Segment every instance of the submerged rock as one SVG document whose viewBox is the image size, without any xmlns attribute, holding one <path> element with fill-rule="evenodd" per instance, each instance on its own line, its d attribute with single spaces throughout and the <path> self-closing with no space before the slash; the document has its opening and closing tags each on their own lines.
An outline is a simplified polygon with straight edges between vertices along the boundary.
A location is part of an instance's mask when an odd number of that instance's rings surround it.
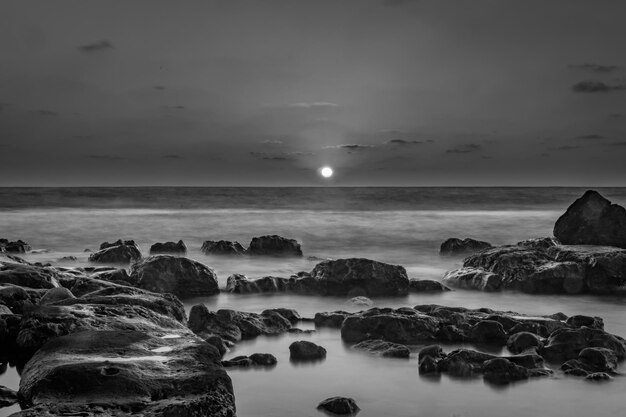
<svg viewBox="0 0 626 417">
<path fill-rule="evenodd" d="M 246 276 L 239 274 L 230 275 L 227 280 L 226 291 L 232 293 L 241 294 L 262 293 L 269 292 L 273 293 L 278 292 L 284 292 L 288 290 L 290 280 L 286 278 L 268 276 L 254 280 L 249 280 Z"/>
<path fill-rule="evenodd" d="M 286 238 L 276 235 L 265 235 L 267 236 L 254 237 L 251 241 L 246 253 L 250 255 L 261 256 L 302 257 L 303 255 L 300 244 L 295 240 Z"/>
<path fill-rule="evenodd" d="M 219 294 L 217 276 L 212 269 L 196 261 L 183 257 L 168 255 L 155 255 L 135 263 L 130 267 L 130 278 L 136 282 L 138 287 L 151 291 L 161 293 L 171 293 L 181 297 L 188 297 Z"/>
<path fill-rule="evenodd" d="M 186 255 L 187 251 L 187 247 L 181 239 L 177 242 L 170 242 L 170 241 L 163 243 L 158 242 L 152 245 L 150 249 L 150 254 L 163 254 L 182 255 Z"/>
<path fill-rule="evenodd" d="M 290 360 L 295 361 L 312 361 L 324 359 L 326 356 L 326 349 L 314 343 L 307 341 L 297 341 L 292 343 L 289 347 L 290 355 Z"/>
<path fill-rule="evenodd" d="M 353 346 L 354 349 L 367 351 L 371 353 L 378 354 L 384 357 L 405 358 L 409 358 L 410 354 L 410 350 L 407 346 L 395 343 L 388 342 L 381 340 L 366 340 Z"/>
<path fill-rule="evenodd" d="M 612 203 L 594 190 L 589 190 L 581 197 L 575 201 L 557 221 L 554 227 L 554 236 L 564 244 L 569 245 L 589 245 L 612 246 L 626 249 L 626 208 Z"/>
<path fill-rule="evenodd" d="M 520 380 L 528 379 L 529 375 L 528 369 L 515 364 L 509 360 L 504 358 L 496 358 L 484 362 L 482 366 L 485 381 L 495 384 L 506 384 Z"/>
<path fill-rule="evenodd" d="M 525 331 L 521 331 L 523 332 L 516 333 L 510 336 L 507 341 L 507 347 L 512 353 L 517 354 L 522 352 L 528 349 L 541 347 L 542 345 L 541 337 L 533 333 Z"/>
<path fill-rule="evenodd" d="M 334 414 L 341 415 L 354 415 L 359 412 L 359 408 L 353 398 L 339 397 L 332 397 L 324 400 L 318 404 L 317 408 Z"/>
<path fill-rule="evenodd" d="M 425 292 L 441 292 L 450 291 L 450 289 L 439 281 L 429 280 L 425 280 L 409 279 L 409 291 L 418 293 Z"/>
<path fill-rule="evenodd" d="M 229 255 L 234 256 L 243 255 L 245 252 L 245 248 L 239 243 L 235 241 L 226 241 L 222 240 L 218 241 L 212 241 L 208 240 L 202 243 L 201 250 L 205 255 Z"/>
<path fill-rule="evenodd" d="M 270 354 L 256 353 L 249 356 L 238 356 L 226 361 L 222 361 L 222 365 L 225 367 L 271 367 L 276 365 L 277 361 L 276 357 Z"/>
<path fill-rule="evenodd" d="M 440 254 L 445 255 L 461 255 L 479 252 L 483 250 L 488 249 L 494 247 L 489 243 L 484 241 L 480 241 L 469 238 L 466 238 L 462 240 L 457 238 L 449 238 L 441 244 L 440 250 Z"/>
<path fill-rule="evenodd" d="M 101 263 L 112 263 L 127 264 L 139 260 L 142 256 L 140 250 L 133 240 L 124 241 L 118 240 L 117 242 L 111 243 L 105 242 L 101 244 L 99 251 L 90 254 L 89 259 L 90 262 Z"/>
</svg>

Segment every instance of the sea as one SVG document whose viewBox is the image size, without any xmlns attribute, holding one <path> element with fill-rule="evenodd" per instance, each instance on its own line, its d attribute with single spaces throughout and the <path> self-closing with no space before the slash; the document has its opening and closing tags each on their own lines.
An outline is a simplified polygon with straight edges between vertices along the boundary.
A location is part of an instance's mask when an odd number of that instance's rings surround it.
<svg viewBox="0 0 626 417">
<path fill-rule="evenodd" d="M 447 237 L 471 237 L 497 245 L 510 244 L 529 238 L 551 236 L 555 221 L 587 188 L 565 187 L 520 188 L 516 187 L 348 187 L 124 187 L 74 188 L 0 188 L 0 237 L 27 241 L 34 250 L 23 257 L 27 260 L 73 267 L 88 265 L 86 249 L 96 250 L 103 241 L 134 239 L 146 256 L 152 243 L 183 240 L 188 248 L 188 256 L 214 268 L 223 288 L 230 274 L 239 273 L 254 279 L 268 275 L 287 277 L 300 271 L 309 271 L 322 259 L 361 257 L 404 266 L 410 278 L 440 280 L 446 272 L 462 265 L 462 257 L 439 256 L 439 246 Z M 227 369 L 234 386 L 238 417 L 262 417 L 325 416 L 315 408 L 320 401 L 331 396 L 353 397 L 361 409 L 359 417 L 528 417 L 621 416 L 626 408 L 626 378 L 620 375 L 605 383 L 593 383 L 555 371 L 555 375 L 499 387 L 484 384 L 483 379 L 427 378 L 418 375 L 417 345 L 410 359 L 383 358 L 354 350 L 342 341 L 337 329 L 318 329 L 315 333 L 257 338 L 237 344 L 224 358 L 255 353 L 271 353 L 278 358 L 278 365 L 270 370 Z M 626 298 L 617 296 L 567 295 L 535 295 L 457 290 L 438 294 L 413 294 L 397 298 L 373 298 L 373 307 L 396 307 L 435 304 L 514 311 L 524 314 L 583 314 L 603 317 L 607 331 L 626 337 Z M 356 311 L 363 309 L 345 298 L 295 295 L 291 294 L 241 295 L 222 293 L 215 296 L 183 300 L 187 309 L 202 302 L 211 310 L 225 308 L 253 312 L 275 307 L 293 308 L 306 318 L 318 312 L 338 310 Z M 305 256 L 301 259 L 225 258 L 204 255 L 199 249 L 204 240 L 235 240 L 246 246 L 254 236 L 276 234 L 300 241 Z M 326 361 L 304 365 L 290 363 L 288 345 L 296 340 L 310 340 L 327 348 Z M 0 384 L 18 390 L 19 372 L 9 364 L 0 365 Z M 613 202 L 626 206 L 626 188 L 594 188 Z M 19 410 L 18 406 L 0 409 L 0 417 Z M 446 345 L 446 351 L 460 347 L 485 348 L 468 345 Z M 76 262 L 59 262 L 65 256 L 76 256 Z"/>
</svg>

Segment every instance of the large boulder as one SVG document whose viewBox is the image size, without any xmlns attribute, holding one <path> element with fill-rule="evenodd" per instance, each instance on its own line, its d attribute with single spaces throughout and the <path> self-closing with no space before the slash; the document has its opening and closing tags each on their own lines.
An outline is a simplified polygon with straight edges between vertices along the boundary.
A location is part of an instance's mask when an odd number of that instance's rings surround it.
<svg viewBox="0 0 626 417">
<path fill-rule="evenodd" d="M 343 341 L 357 343 L 369 339 L 379 339 L 400 344 L 417 344 L 436 339 L 435 335 L 439 327 L 439 319 L 418 312 L 412 309 L 382 309 L 374 308 L 364 312 L 346 317 L 341 326 L 341 334 Z"/>
<path fill-rule="evenodd" d="M 494 358 L 483 363 L 484 380 L 490 383 L 497 384 L 506 384 L 520 380 L 528 379 L 529 375 L 528 369 L 518 365 L 505 358 Z"/>
<path fill-rule="evenodd" d="M 16 241 L 10 241 L 6 239 L 0 239 L 0 252 L 15 253 L 25 253 L 31 250 L 31 246 L 25 242 L 20 239 Z"/>
<path fill-rule="evenodd" d="M 290 361 L 313 361 L 320 360 L 325 358 L 327 352 L 325 348 L 314 343 L 307 341 L 296 341 L 289 346 L 290 356 Z"/>
<path fill-rule="evenodd" d="M 113 243 L 105 242 L 101 244 L 99 251 L 90 254 L 89 259 L 90 262 L 98 263 L 121 264 L 127 264 L 141 259 L 142 255 L 137 245 L 132 240 L 126 241 L 119 240 Z"/>
<path fill-rule="evenodd" d="M 213 269 L 191 259 L 169 255 L 156 255 L 134 263 L 130 269 L 130 278 L 137 282 L 138 287 L 158 293 L 171 293 L 181 297 L 188 297 L 212 295 L 219 293 L 217 277 Z"/>
<path fill-rule="evenodd" d="M 484 241 L 480 241 L 469 238 L 466 238 L 462 240 L 457 238 L 449 238 L 441 244 L 440 249 L 440 254 L 445 255 L 462 255 L 480 252 L 480 251 L 494 247 L 489 243 Z"/>
<path fill-rule="evenodd" d="M 430 292 L 443 292 L 450 291 L 450 289 L 439 281 L 431 280 L 427 280 L 409 279 L 409 291 L 417 293 Z"/>
<path fill-rule="evenodd" d="M 57 302 L 75 298 L 74 294 L 66 288 L 62 287 L 57 287 L 48 290 L 42 297 L 39 302 L 40 304 L 44 305 L 49 304 L 53 304 Z"/>
<path fill-rule="evenodd" d="M 227 282 L 226 291 L 231 293 L 242 294 L 273 292 L 271 293 L 280 292 L 284 292 L 290 289 L 289 286 L 289 279 L 285 278 L 275 277 L 269 276 L 250 281 L 246 276 L 239 274 L 234 274 L 228 277 Z"/>
<path fill-rule="evenodd" d="M 362 258 L 349 258 L 321 262 L 316 265 L 310 274 L 319 284 L 323 293 L 329 295 L 356 296 L 361 295 L 370 296 L 395 296 L 408 294 L 409 280 L 405 269 L 401 266 L 388 264 Z"/>
<path fill-rule="evenodd" d="M 224 255 L 237 256 L 245 254 L 245 248 L 239 243 L 235 241 L 226 241 L 222 240 L 218 241 L 212 241 L 208 240 L 202 243 L 201 250 L 205 255 Z"/>
<path fill-rule="evenodd" d="M 612 246 L 626 248 L 626 209 L 620 205 L 614 204 L 594 190 L 588 190 L 583 196 L 576 200 L 556 222 L 554 228 L 554 236 L 566 245 L 591 245 Z"/>
<path fill-rule="evenodd" d="M 169 241 L 164 243 L 159 242 L 152 245 L 150 249 L 150 254 L 161 254 L 184 255 L 187 253 L 187 248 L 185 244 L 181 239 L 177 242 L 173 242 Z"/>
<path fill-rule="evenodd" d="M 274 256 L 295 257 L 299 257 L 303 256 L 300 244 L 295 240 L 286 238 L 276 235 L 265 235 L 267 236 L 254 237 L 251 241 L 246 253 L 250 255 Z"/>
<path fill-rule="evenodd" d="M 500 290 L 502 285 L 502 277 L 499 275 L 482 269 L 470 267 L 464 267 L 456 270 L 447 272 L 443 278 L 443 283 L 451 287 L 466 289 L 472 289 L 489 292 Z"/>
<path fill-rule="evenodd" d="M 7 261 L 0 259 L 0 284 L 8 284 L 36 289 L 49 289 L 59 286 L 59 279 L 61 274 L 54 268 L 30 264 Z"/>
</svg>

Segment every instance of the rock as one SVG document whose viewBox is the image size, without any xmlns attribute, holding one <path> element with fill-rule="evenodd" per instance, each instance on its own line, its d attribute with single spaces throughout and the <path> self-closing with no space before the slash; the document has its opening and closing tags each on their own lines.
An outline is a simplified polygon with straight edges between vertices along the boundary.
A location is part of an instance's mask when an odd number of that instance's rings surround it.
<svg viewBox="0 0 626 417">
<path fill-rule="evenodd" d="M 420 360 L 426 357 L 431 357 L 437 359 L 438 359 L 442 358 L 446 356 L 443 351 L 442 347 L 439 345 L 430 345 L 421 349 L 418 354 L 418 359 Z"/>
<path fill-rule="evenodd" d="M 454 255 L 474 253 L 479 252 L 483 250 L 488 249 L 493 247 L 490 243 L 476 240 L 468 238 L 462 240 L 457 238 L 449 238 L 441 244 L 440 250 L 440 254 L 445 255 Z"/>
<path fill-rule="evenodd" d="M 482 343 L 489 343 L 499 345 L 504 345 L 507 341 L 508 337 L 501 323 L 490 320 L 483 320 L 473 326 L 470 331 L 470 336 L 474 341 Z"/>
<path fill-rule="evenodd" d="M 343 340 L 350 343 L 357 343 L 369 339 L 378 339 L 401 344 L 418 344 L 425 341 L 435 340 L 435 336 L 440 322 L 435 318 L 414 311 L 399 309 L 398 310 L 373 308 L 364 312 L 351 315 L 344 320 L 341 329 L 341 335 Z"/>
<path fill-rule="evenodd" d="M 582 350 L 579 354 L 578 359 L 586 365 L 586 369 L 595 372 L 605 372 L 612 373 L 616 372 L 617 366 L 617 357 L 614 351 L 606 348 L 590 347 Z"/>
<path fill-rule="evenodd" d="M 59 286 L 59 281 L 61 274 L 53 268 L 24 263 L 19 263 L 11 261 L 3 261 L 0 257 L 0 284 L 9 284 L 36 289 L 47 289 Z"/>
<path fill-rule="evenodd" d="M 596 373 L 588 374 L 585 378 L 586 380 L 595 381 L 605 381 L 613 379 L 609 374 L 603 372 L 600 372 Z"/>
<path fill-rule="evenodd" d="M 23 311 L 31 306 L 36 305 L 45 292 L 47 290 L 37 290 L 9 284 L 0 285 L 0 302 L 13 312 L 15 314 L 22 314 Z"/>
<path fill-rule="evenodd" d="M 502 285 L 502 278 L 500 275 L 477 268 L 469 267 L 464 267 L 456 270 L 447 272 L 443 278 L 443 283 L 451 287 L 466 289 L 472 289 L 489 292 L 500 290 Z"/>
<path fill-rule="evenodd" d="M 370 296 L 393 296 L 404 295 L 408 294 L 409 281 L 405 269 L 401 266 L 387 264 L 362 258 L 350 258 L 321 262 L 315 266 L 310 275 L 320 284 L 322 293 L 328 295 L 355 296 L 359 295 Z"/>
<path fill-rule="evenodd" d="M 541 250 L 546 250 L 552 247 L 560 245 L 560 242 L 556 239 L 552 237 L 547 237 L 543 238 L 537 238 L 529 239 L 519 242 L 515 245 L 528 249 Z"/>
<path fill-rule="evenodd" d="M 202 243 L 201 250 L 205 255 L 226 255 L 237 256 L 245 254 L 245 249 L 242 245 L 235 241 L 234 242 L 221 240 L 219 241 L 212 241 L 208 240 Z"/>
<path fill-rule="evenodd" d="M 333 312 L 326 312 L 316 313 L 314 317 L 314 322 L 316 327 L 323 327 L 340 328 L 346 317 L 348 317 L 353 314 L 343 311 L 337 311 Z"/>
<path fill-rule="evenodd" d="M 58 259 L 57 262 L 62 263 L 67 263 L 76 262 L 77 260 L 78 259 L 74 256 L 65 256 Z"/>
<path fill-rule="evenodd" d="M 216 348 L 221 358 L 227 351 L 228 353 L 228 348 L 220 336 L 212 335 L 205 339 L 206 342 L 212 346 Z"/>
<path fill-rule="evenodd" d="M 268 315 L 274 313 L 278 313 L 286 319 L 293 324 L 294 323 L 299 322 L 302 318 L 296 310 L 285 308 L 274 308 L 270 309 L 266 309 L 260 314 L 264 315 Z"/>
<path fill-rule="evenodd" d="M 171 293 L 180 297 L 189 297 L 218 294 L 219 292 L 217 277 L 212 269 L 191 259 L 169 255 L 155 255 L 137 262 L 130 267 L 130 278 L 136 281 L 138 287 L 159 293 Z"/>
<path fill-rule="evenodd" d="M 307 341 L 297 341 L 292 343 L 289 347 L 290 353 L 290 360 L 295 361 L 312 361 L 324 359 L 326 356 L 326 349 L 314 343 Z"/>
<path fill-rule="evenodd" d="M 426 356 L 419 360 L 418 365 L 418 371 L 420 375 L 436 374 L 440 372 L 439 371 L 438 360 L 430 356 Z"/>
<path fill-rule="evenodd" d="M 0 252 L 3 251 L 9 253 L 25 253 L 31 250 L 31 246 L 27 243 L 21 240 L 13 241 L 9 241 L 6 239 L 0 239 Z"/>
<path fill-rule="evenodd" d="M 63 301 L 63 300 L 75 298 L 71 291 L 66 288 L 60 287 L 56 287 L 58 288 L 53 288 L 48 290 L 38 302 L 42 305 L 53 304 L 59 301 Z"/>
<path fill-rule="evenodd" d="M 98 251 L 93 253 L 88 257 L 90 262 L 98 263 L 127 264 L 139 260 L 142 256 L 140 251 L 136 244 L 132 240 L 123 242 L 121 240 L 111 244 L 104 242 L 100 247 L 102 248 Z"/>
<path fill-rule="evenodd" d="M 288 291 L 289 279 L 269 276 L 257 279 L 258 280 L 249 280 L 246 276 L 239 274 L 234 274 L 228 277 L 227 282 L 226 291 L 228 292 L 240 294 L 260 293 L 271 292 L 273 293 L 278 292 L 283 292 Z"/>
<path fill-rule="evenodd" d="M 4 386 L 0 386 L 0 408 L 8 407 L 17 403 L 18 401 L 18 393 Z"/>
<path fill-rule="evenodd" d="M 267 236 L 254 237 L 251 241 L 246 253 L 250 255 L 259 256 L 271 256 L 294 257 L 299 257 L 303 256 L 300 244 L 295 239 L 289 239 L 276 235 L 265 235 Z"/>
<path fill-rule="evenodd" d="M 249 356 L 238 356 L 230 360 L 221 362 L 224 367 L 257 367 L 255 366 L 270 367 L 277 365 L 277 358 L 270 354 L 255 353 Z"/>
<path fill-rule="evenodd" d="M 192 307 L 189 317 L 188 324 L 190 329 L 201 337 L 206 339 L 208 336 L 215 335 L 219 336 L 223 339 L 232 342 L 236 342 L 243 339 L 250 339 L 262 335 L 274 335 L 283 333 L 291 328 L 291 323 L 279 313 L 272 311 L 265 312 L 261 314 L 249 313 L 230 310 L 219 310 L 216 312 L 209 311 L 206 306 L 201 303 Z"/>
<path fill-rule="evenodd" d="M 438 281 L 430 280 L 422 280 L 411 279 L 409 282 L 409 292 L 441 292 L 450 291 L 450 288 L 449 288 Z"/>
<path fill-rule="evenodd" d="M 541 338 L 535 334 L 526 331 L 513 334 L 508 338 L 507 343 L 507 347 L 513 354 L 518 354 L 528 349 L 533 348 L 538 348 L 542 346 Z"/>
<path fill-rule="evenodd" d="M 326 399 L 319 403 L 316 409 L 321 409 L 328 412 L 339 415 L 354 415 L 359 412 L 359 408 L 353 398 L 337 397 L 332 397 Z"/>
<path fill-rule="evenodd" d="M 576 328 L 583 327 L 588 327 L 597 329 L 604 330 L 604 326 L 603 319 L 599 317 L 595 317 L 580 315 L 575 315 L 567 318 L 566 323 L 568 326 Z"/>
<path fill-rule="evenodd" d="M 484 362 L 483 365 L 484 380 L 490 383 L 497 384 L 506 384 L 520 380 L 528 379 L 529 373 L 526 368 L 519 366 L 504 358 L 496 358 Z"/>
<path fill-rule="evenodd" d="M 355 306 L 361 306 L 370 307 L 373 305 L 373 301 L 370 299 L 366 297 L 361 296 L 357 296 L 350 299 L 347 303 L 348 303 Z"/>
<path fill-rule="evenodd" d="M 451 352 L 444 358 L 439 361 L 439 369 L 453 377 L 467 378 L 483 371 L 483 363 L 489 360 L 496 359 L 496 356 L 484 353 L 466 349 L 458 349 Z"/>
<path fill-rule="evenodd" d="M 589 190 L 583 196 L 576 200 L 556 222 L 554 228 L 554 236 L 566 245 L 589 245 L 612 246 L 626 249 L 626 210 L 621 206 L 614 204 L 595 191 Z"/>
<path fill-rule="evenodd" d="M 158 254 L 186 255 L 187 251 L 187 247 L 181 239 L 177 243 L 168 241 L 164 243 L 156 243 L 151 246 L 150 251 L 150 255 Z"/>
<path fill-rule="evenodd" d="M 626 357 L 626 342 L 621 337 L 613 335 L 602 330 L 585 327 L 577 328 L 564 327 L 556 330 L 550 334 L 543 347 L 538 350 L 538 353 L 545 357 L 549 361 L 565 361 L 573 359 L 577 359 L 582 350 L 589 347 L 599 347 L 611 350 L 619 361 Z"/>
<path fill-rule="evenodd" d="M 405 358 L 409 358 L 410 354 L 410 351 L 408 347 L 404 345 L 388 342 L 381 340 L 366 340 L 353 346 L 353 349 L 369 351 L 367 352 L 378 354 L 384 357 Z"/>
</svg>

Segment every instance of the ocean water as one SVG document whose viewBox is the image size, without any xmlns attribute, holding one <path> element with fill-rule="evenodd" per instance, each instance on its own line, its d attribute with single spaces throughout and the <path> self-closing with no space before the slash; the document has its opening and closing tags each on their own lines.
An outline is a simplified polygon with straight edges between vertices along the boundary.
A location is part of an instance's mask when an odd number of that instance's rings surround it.
<svg viewBox="0 0 626 417">
<path fill-rule="evenodd" d="M 498 244 L 514 243 L 523 239 L 551 235 L 554 222 L 574 200 L 584 193 L 585 188 L 143 188 L 0 188 L 0 237 L 27 240 L 36 252 L 25 255 L 27 260 L 58 264 L 58 259 L 71 254 L 79 259 L 64 266 L 87 265 L 86 248 L 97 249 L 100 243 L 120 238 L 136 240 L 145 255 L 154 242 L 183 239 L 189 248 L 189 256 L 214 268 L 223 287 L 229 274 L 241 273 L 253 278 L 269 275 L 284 276 L 312 268 L 321 258 L 364 257 L 405 266 L 411 278 L 440 279 L 446 271 L 458 267 L 463 259 L 438 256 L 439 244 L 448 237 L 470 237 Z M 619 376 L 610 383 L 593 384 L 557 373 L 553 377 L 533 380 L 496 389 L 478 380 L 460 380 L 444 376 L 435 380 L 418 376 L 416 356 L 408 360 L 381 358 L 355 351 L 341 341 L 339 330 L 320 329 L 311 335 L 285 335 L 277 337 L 262 337 L 237 345 L 226 357 L 258 352 L 274 354 L 280 363 L 271 370 L 231 370 L 239 417 L 323 416 L 314 407 L 324 398 L 337 395 L 354 397 L 362 410 L 358 416 L 523 416 L 622 415 L 626 401 L 622 394 L 626 388 L 626 379 Z M 607 330 L 626 337 L 626 299 L 617 297 L 493 294 L 455 290 L 444 294 L 412 294 L 406 297 L 374 299 L 374 305 L 396 307 L 435 303 L 453 306 L 486 307 L 530 314 L 584 314 L 602 316 Z M 211 309 L 226 308 L 255 312 L 274 307 L 294 308 L 304 316 L 339 309 L 358 311 L 343 298 L 288 295 L 221 295 L 184 301 L 187 308 L 202 302 Z M 204 256 L 199 249 L 204 240 L 237 240 L 245 246 L 253 236 L 276 234 L 300 240 L 305 256 L 301 259 L 235 259 Z M 325 361 L 311 365 L 290 364 L 288 346 L 294 339 L 308 339 L 325 346 L 329 354 Z M 626 188 L 602 188 L 598 191 L 614 202 L 626 206 Z M 20 376 L 10 366 L 0 378 L 0 384 L 17 389 Z M 0 409 L 0 416 L 9 414 L 8 409 Z"/>
</svg>

